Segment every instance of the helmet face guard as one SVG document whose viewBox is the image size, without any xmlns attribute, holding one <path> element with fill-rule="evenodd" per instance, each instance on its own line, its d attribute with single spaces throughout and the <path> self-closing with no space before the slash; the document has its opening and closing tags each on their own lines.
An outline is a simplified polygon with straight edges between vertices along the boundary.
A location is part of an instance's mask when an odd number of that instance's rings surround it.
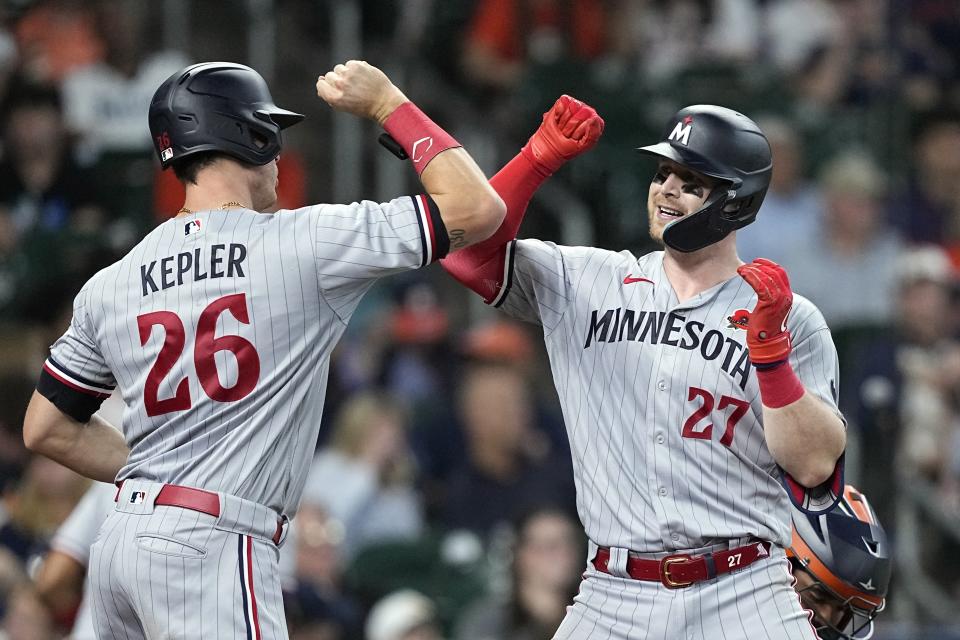
<svg viewBox="0 0 960 640">
<path fill-rule="evenodd" d="M 799 592 L 817 601 L 827 601 L 843 610 L 842 618 L 834 623 L 816 618 L 817 629 L 823 639 L 864 640 L 873 634 L 873 619 L 883 610 L 891 573 L 890 548 L 885 534 L 866 498 L 851 486 L 846 485 L 843 496 L 832 511 L 818 515 L 809 515 L 792 506 L 793 531 L 791 544 L 787 549 L 787 556 L 812 577 L 814 583 Z"/>
<path fill-rule="evenodd" d="M 821 640 L 867 640 L 873 636 L 874 630 L 874 620 L 885 607 L 885 600 L 877 607 L 859 598 L 855 597 L 844 599 L 831 591 L 821 583 L 816 582 L 798 591 L 802 598 L 811 598 L 815 601 L 829 601 L 842 611 L 842 615 L 836 623 L 824 620 L 814 611 L 813 624 Z"/>
<path fill-rule="evenodd" d="M 266 165 L 278 156 L 282 147 L 281 130 L 301 121 L 305 116 L 276 106 L 265 81 L 256 71 L 243 65 L 221 62 L 194 64 L 172 75 L 155 92 L 150 107 L 149 120 L 152 137 L 161 165 L 165 169 L 178 160 L 200 152 L 217 151 L 253 165 Z"/>
<path fill-rule="evenodd" d="M 670 223 L 665 227 L 663 237 L 666 245 L 680 252 L 693 252 L 720 241 L 731 232 L 753 222 L 765 196 L 772 172 L 772 154 L 765 136 L 756 124 L 744 115 L 726 108 L 710 105 L 694 105 L 680 110 L 670 122 L 660 143 L 637 148 L 642 153 L 672 160 L 686 167 L 719 181 L 701 209 Z"/>
</svg>

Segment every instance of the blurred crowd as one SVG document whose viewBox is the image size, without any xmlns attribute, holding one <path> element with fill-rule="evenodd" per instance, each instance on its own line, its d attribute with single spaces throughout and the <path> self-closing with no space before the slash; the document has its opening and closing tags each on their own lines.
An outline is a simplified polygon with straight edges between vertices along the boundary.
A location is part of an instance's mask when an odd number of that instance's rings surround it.
<svg viewBox="0 0 960 640">
<path fill-rule="evenodd" d="M 654 249 L 646 235 L 646 191 L 652 171 L 632 150 L 661 136 L 659 125 L 682 104 L 714 102 L 742 110 L 759 121 L 774 149 L 774 178 L 757 222 L 738 233 L 740 258 L 768 257 L 786 266 L 795 291 L 817 303 L 831 327 L 841 358 L 840 400 L 852 439 L 847 474 L 867 494 L 896 545 L 905 485 L 924 489 L 944 520 L 960 524 L 960 3 L 950 0 L 356 0 L 363 42 L 349 55 L 403 70 L 405 92 L 466 142 L 478 140 L 493 150 L 488 173 L 513 156 L 558 94 L 571 93 L 595 106 L 608 123 L 599 147 L 553 177 L 569 201 L 586 205 L 596 245 L 639 253 Z M 332 363 L 323 428 L 301 508 L 282 552 L 286 607 L 292 637 L 302 640 L 536 640 L 550 638 L 576 590 L 585 557 L 585 541 L 576 514 L 570 455 L 542 344 L 535 329 L 506 322 L 474 306 L 434 268 L 379 285 L 358 311 Z M 73 296 L 86 278 L 121 255 L 182 203 L 180 187 L 155 161 L 146 121 L 149 98 L 164 78 L 191 61 L 216 58 L 249 63 L 258 27 L 243 11 L 223 16 L 224 2 L 182 2 L 195 38 L 178 51 L 160 27 L 173 3 L 124 0 L 5 0 L 0 3 L 0 638 L 44 640 L 65 636 L 79 615 L 85 555 L 64 524 L 88 490 L 108 509 L 113 496 L 44 458 L 28 456 L 19 437 L 23 413 L 48 345 L 66 328 Z M 332 66 L 332 3 L 276 0 L 278 74 L 270 81 L 279 102 L 309 114 L 307 134 L 291 137 L 281 159 L 281 208 L 331 200 L 330 115 L 311 98 L 314 76 Z M 960 545 L 935 518 L 920 524 L 921 566 L 939 588 L 960 605 Z M 555 219 L 536 201 L 520 234 L 562 241 Z M 897 619 L 897 570 L 889 614 Z M 357 198 L 372 196 L 371 178 Z"/>
</svg>

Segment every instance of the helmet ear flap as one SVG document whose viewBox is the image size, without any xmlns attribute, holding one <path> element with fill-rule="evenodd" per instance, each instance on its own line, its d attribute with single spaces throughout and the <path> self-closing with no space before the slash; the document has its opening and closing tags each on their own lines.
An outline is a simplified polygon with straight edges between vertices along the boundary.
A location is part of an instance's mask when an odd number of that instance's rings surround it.
<svg viewBox="0 0 960 640">
<path fill-rule="evenodd" d="M 718 223 L 728 230 L 735 230 L 743 227 L 755 221 L 759 206 L 755 201 L 764 199 L 766 188 L 762 191 L 738 198 L 735 191 L 727 191 L 726 202 L 718 214 Z"/>
<path fill-rule="evenodd" d="M 270 143 L 269 138 L 252 127 L 249 130 L 250 145 L 257 150 L 264 150 Z"/>
</svg>

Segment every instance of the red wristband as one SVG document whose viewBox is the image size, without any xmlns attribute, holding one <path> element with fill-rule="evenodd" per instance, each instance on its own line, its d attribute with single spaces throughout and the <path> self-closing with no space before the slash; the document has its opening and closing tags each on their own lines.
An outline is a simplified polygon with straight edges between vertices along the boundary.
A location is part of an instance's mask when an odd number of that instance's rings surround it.
<svg viewBox="0 0 960 640">
<path fill-rule="evenodd" d="M 415 105 L 408 101 L 395 109 L 382 125 L 385 131 L 399 143 L 411 160 L 419 176 L 429 162 L 438 154 L 448 149 L 463 146 L 434 122 Z"/>
<path fill-rule="evenodd" d="M 770 408 L 780 408 L 795 402 L 804 395 L 805 389 L 789 362 L 785 361 L 781 364 L 772 368 L 760 369 L 755 369 L 760 389 L 761 400 L 764 405 Z"/>
</svg>

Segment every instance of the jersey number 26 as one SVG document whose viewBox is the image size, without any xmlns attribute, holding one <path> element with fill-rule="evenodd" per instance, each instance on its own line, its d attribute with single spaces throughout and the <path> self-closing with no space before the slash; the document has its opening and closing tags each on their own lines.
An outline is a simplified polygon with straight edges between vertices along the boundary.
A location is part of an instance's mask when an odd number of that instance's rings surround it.
<svg viewBox="0 0 960 640">
<path fill-rule="evenodd" d="M 254 345 L 243 337 L 235 335 L 215 336 L 217 320 L 224 311 L 229 311 L 235 319 L 244 324 L 249 324 L 246 294 L 238 293 L 219 298 L 211 303 L 202 311 L 198 320 L 193 358 L 196 372 L 203 390 L 208 397 L 218 402 L 231 402 L 243 398 L 253 390 L 259 380 L 260 361 Z M 178 315 L 170 311 L 154 311 L 137 317 L 141 346 L 145 346 L 155 325 L 161 325 L 165 333 L 164 341 L 146 380 L 144 391 L 144 403 L 147 415 L 151 417 L 171 412 L 189 409 L 192 405 L 189 382 L 186 377 L 180 380 L 172 397 L 162 399 L 158 397 L 160 384 L 174 366 L 183 352 L 186 340 L 185 327 Z M 220 351 L 230 351 L 237 360 L 237 380 L 232 387 L 221 386 L 214 355 Z"/>
</svg>

